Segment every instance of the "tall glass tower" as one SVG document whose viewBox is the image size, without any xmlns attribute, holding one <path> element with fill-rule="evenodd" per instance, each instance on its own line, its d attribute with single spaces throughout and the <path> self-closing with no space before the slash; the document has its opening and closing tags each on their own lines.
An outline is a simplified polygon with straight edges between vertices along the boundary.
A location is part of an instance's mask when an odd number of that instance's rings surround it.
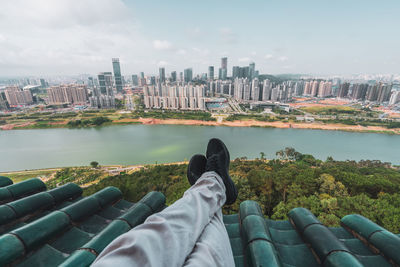
<svg viewBox="0 0 400 267">
<path fill-rule="evenodd" d="M 114 76 L 115 82 L 115 86 L 118 93 L 122 92 L 123 88 L 121 72 L 119 58 L 113 58 L 112 61 Z"/>
<path fill-rule="evenodd" d="M 208 76 L 209 80 L 213 80 L 214 78 L 214 66 L 209 66 L 208 69 Z"/>
</svg>

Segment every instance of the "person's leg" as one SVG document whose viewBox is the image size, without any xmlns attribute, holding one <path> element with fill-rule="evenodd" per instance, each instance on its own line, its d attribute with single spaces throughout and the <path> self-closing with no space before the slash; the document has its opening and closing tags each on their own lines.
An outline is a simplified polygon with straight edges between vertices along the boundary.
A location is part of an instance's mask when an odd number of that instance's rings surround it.
<svg viewBox="0 0 400 267">
<path fill-rule="evenodd" d="M 221 208 L 224 204 L 226 200 L 225 187 L 221 177 L 215 172 L 205 172 L 197 181 L 194 185 L 185 192 L 183 197 L 162 211 L 149 217 L 143 224 L 136 227 L 127 233 L 120 236 L 109 245 L 105 249 L 98 257 L 92 266 L 166 266 L 170 267 L 183 265 L 186 259 L 193 250 L 197 241 L 205 228 L 217 212 L 221 213 Z M 213 223 L 214 227 L 209 229 L 217 229 L 221 228 Z M 222 223 L 222 214 L 219 219 Z M 227 243 L 229 246 L 229 239 Z"/>
<path fill-rule="evenodd" d="M 196 244 L 194 249 L 187 259 L 184 265 L 185 267 L 194 266 L 224 266 L 231 267 L 235 266 L 233 255 L 229 239 L 229 237 L 224 224 L 222 214 L 222 210 L 218 210 L 212 219 L 210 223 L 206 226 L 202 234 Z"/>
</svg>

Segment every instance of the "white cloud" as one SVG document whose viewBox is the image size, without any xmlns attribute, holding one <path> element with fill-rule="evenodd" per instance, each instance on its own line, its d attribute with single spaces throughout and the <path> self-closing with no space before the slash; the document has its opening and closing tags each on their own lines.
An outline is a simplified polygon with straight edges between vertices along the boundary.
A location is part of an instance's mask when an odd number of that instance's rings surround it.
<svg viewBox="0 0 400 267">
<path fill-rule="evenodd" d="M 224 27 L 219 29 L 219 33 L 221 38 L 224 43 L 233 44 L 238 42 L 238 40 L 237 35 L 233 32 L 231 28 L 227 27 Z"/>
<path fill-rule="evenodd" d="M 284 56 L 280 56 L 278 59 L 279 61 L 284 62 L 288 61 L 288 57 Z"/>
<path fill-rule="evenodd" d="M 200 27 L 195 27 L 193 28 L 187 28 L 185 32 L 187 36 L 191 39 L 198 41 L 203 39 L 204 35 Z"/>
<path fill-rule="evenodd" d="M 93 73 L 111 70 L 111 57 L 121 57 L 121 68 L 124 69 L 124 62 L 137 59 L 142 59 L 151 53 L 148 48 L 152 43 L 139 32 L 130 10 L 122 0 L 82 0 L 78 1 L 60 0 L 39 0 L 35 1 L 23 0 L 3 0 L 0 12 L 0 30 L 1 34 L 0 47 L 0 74 L 5 75 L 29 75 Z M 143 51 L 139 56 L 136 51 Z"/>
<path fill-rule="evenodd" d="M 207 49 L 205 49 L 194 47 L 191 49 L 196 53 L 203 56 L 206 56 L 211 52 Z"/>
<path fill-rule="evenodd" d="M 164 67 L 168 65 L 169 65 L 169 63 L 165 61 L 162 60 L 158 62 L 157 65 L 159 67 Z"/>
<path fill-rule="evenodd" d="M 271 54 L 266 54 L 265 57 L 265 59 L 269 60 L 274 58 L 275 57 Z"/>
<path fill-rule="evenodd" d="M 173 48 L 172 44 L 169 41 L 165 40 L 154 40 L 153 43 L 153 47 L 157 50 L 169 50 Z"/>
<path fill-rule="evenodd" d="M 179 55 L 186 55 L 187 53 L 188 52 L 184 49 L 179 49 L 176 53 Z"/>
<path fill-rule="evenodd" d="M 243 58 L 239 58 L 238 61 L 239 62 L 244 63 L 245 62 L 249 62 L 252 60 L 248 57 L 241 57 Z"/>
</svg>

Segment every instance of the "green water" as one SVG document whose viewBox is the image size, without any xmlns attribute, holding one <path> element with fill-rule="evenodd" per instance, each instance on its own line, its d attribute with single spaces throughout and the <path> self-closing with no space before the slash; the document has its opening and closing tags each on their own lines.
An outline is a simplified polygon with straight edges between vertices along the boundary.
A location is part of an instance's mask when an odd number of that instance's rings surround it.
<svg viewBox="0 0 400 267">
<path fill-rule="evenodd" d="M 30 130 L 0 131 L 0 171 L 8 171 L 54 167 L 88 165 L 92 161 L 97 161 L 101 164 L 129 164 L 160 163 L 180 161 L 189 159 L 194 153 L 205 153 L 205 149 L 208 139 L 212 137 L 221 138 L 227 145 L 231 153 L 231 159 L 244 156 L 251 158 L 259 157 L 260 152 L 264 152 L 269 159 L 275 157 L 275 152 L 285 147 L 290 146 L 303 153 L 307 153 L 324 160 L 329 156 L 339 160 L 352 159 L 356 160 L 367 159 L 377 159 L 395 164 L 400 164 L 400 136 L 394 135 L 315 130 L 259 128 L 169 125 L 126 125 L 95 128 L 77 129 L 54 129 Z"/>
</svg>

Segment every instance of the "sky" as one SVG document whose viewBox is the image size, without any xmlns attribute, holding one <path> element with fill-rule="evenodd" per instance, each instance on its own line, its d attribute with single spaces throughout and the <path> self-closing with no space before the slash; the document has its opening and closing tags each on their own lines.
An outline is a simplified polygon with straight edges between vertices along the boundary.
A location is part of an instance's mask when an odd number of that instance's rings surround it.
<svg viewBox="0 0 400 267">
<path fill-rule="evenodd" d="M 143 71 L 147 74 L 158 74 L 158 67 L 165 67 L 167 75 L 174 70 L 181 72 L 185 68 L 192 67 L 195 74 L 207 72 L 208 65 L 214 65 L 217 71 L 221 57 L 228 56 L 228 75 L 234 65 L 244 66 L 254 61 L 260 73 L 276 74 L 293 73 L 324 75 L 343 74 L 400 74 L 400 0 L 371 1 L 367 0 L 301 0 L 204 0 L 200 1 L 188 0 L 133 1 L 113 0 L 0 0 L 0 76 L 31 76 L 91 74 L 112 70 L 111 58 L 120 57 L 122 75 L 130 75 Z"/>
</svg>

